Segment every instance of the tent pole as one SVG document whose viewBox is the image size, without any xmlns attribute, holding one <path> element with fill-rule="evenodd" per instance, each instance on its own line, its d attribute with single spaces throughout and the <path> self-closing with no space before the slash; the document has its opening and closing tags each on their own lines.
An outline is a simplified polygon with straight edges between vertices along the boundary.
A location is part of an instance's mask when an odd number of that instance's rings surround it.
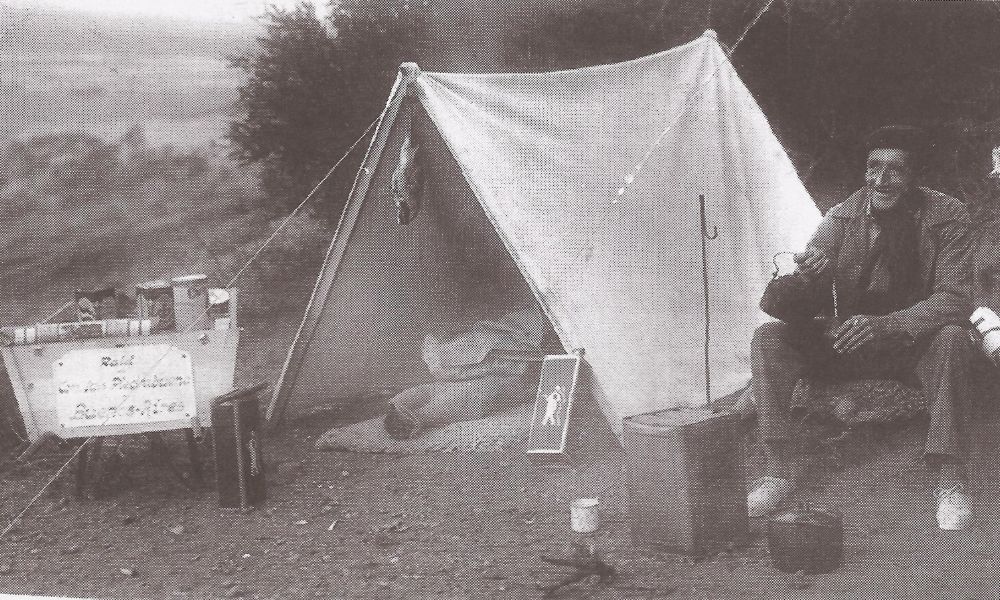
<svg viewBox="0 0 1000 600">
<path fill-rule="evenodd" d="M 362 205 L 388 140 L 393 123 L 410 86 L 420 76 L 420 70 L 416 63 L 404 63 L 400 67 L 398 76 L 356 178 L 331 243 L 309 302 L 265 415 L 268 428 L 273 430 L 283 420 L 293 386 L 301 368 L 302 359 L 314 335 L 327 299 L 346 251 L 347 242 L 360 214 Z"/>
</svg>

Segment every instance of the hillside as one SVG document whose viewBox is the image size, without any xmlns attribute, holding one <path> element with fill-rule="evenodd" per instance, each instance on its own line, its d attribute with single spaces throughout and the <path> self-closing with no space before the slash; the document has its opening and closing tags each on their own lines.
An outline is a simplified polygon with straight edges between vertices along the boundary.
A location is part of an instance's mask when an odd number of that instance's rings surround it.
<svg viewBox="0 0 1000 600">
<path fill-rule="evenodd" d="M 165 144 L 189 148 L 224 136 L 242 75 L 228 67 L 226 58 L 248 47 L 257 31 L 253 26 L 221 23 L 196 23 L 160 18 L 110 17 L 62 10 L 0 6 L 0 109 L 7 117 L 0 129 L 0 139 L 83 131 L 109 140 L 125 133 L 134 123 L 142 124 L 154 145 Z"/>
<path fill-rule="evenodd" d="M 212 275 L 212 284 L 224 284 L 254 252 L 273 226 L 254 173 L 228 159 L 225 147 L 218 145 L 183 151 L 149 145 L 138 126 L 119 139 L 109 142 L 84 133 L 42 136 L 8 144 L 0 154 L 0 223 L 8 233 L 0 242 L 0 323 L 30 323 L 42 318 L 71 298 L 74 289 L 91 289 L 111 285 L 134 292 L 136 282 L 201 271 Z M 296 286 L 312 278 L 299 269 L 308 270 L 328 234 L 324 220 L 302 218 L 293 223 L 237 285 L 255 288 L 258 293 L 246 295 L 245 310 L 280 311 L 290 307 Z M 270 282 L 264 289 L 274 290 L 273 296 L 261 297 L 260 279 Z"/>
</svg>

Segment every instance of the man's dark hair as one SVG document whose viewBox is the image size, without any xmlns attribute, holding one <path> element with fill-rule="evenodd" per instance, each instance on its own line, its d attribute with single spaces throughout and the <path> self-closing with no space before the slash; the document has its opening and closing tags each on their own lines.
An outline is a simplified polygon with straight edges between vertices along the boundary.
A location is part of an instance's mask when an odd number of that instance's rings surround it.
<svg viewBox="0 0 1000 600">
<path fill-rule="evenodd" d="M 903 125 L 893 125 L 880 128 L 870 134 L 866 141 L 866 149 L 869 154 L 875 149 L 899 149 L 909 153 L 910 160 L 914 168 L 918 169 L 922 167 L 927 159 L 930 145 L 926 133 L 921 129 L 916 127 Z"/>
<path fill-rule="evenodd" d="M 1000 145 L 1000 118 L 992 123 L 987 128 L 987 141 L 991 149 Z"/>
</svg>

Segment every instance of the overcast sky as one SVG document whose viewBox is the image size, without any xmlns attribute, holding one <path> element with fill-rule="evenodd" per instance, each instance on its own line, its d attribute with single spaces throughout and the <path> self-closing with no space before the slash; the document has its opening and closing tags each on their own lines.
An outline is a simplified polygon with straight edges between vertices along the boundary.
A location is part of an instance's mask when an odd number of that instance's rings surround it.
<svg viewBox="0 0 1000 600">
<path fill-rule="evenodd" d="M 19 9 L 62 9 L 119 16 L 145 16 L 190 19 L 196 21 L 241 23 L 250 21 L 264 12 L 266 6 L 272 5 L 284 8 L 293 7 L 300 0 L 0 0 L 0 6 Z M 325 0 L 313 2 L 318 6 L 325 6 Z"/>
</svg>

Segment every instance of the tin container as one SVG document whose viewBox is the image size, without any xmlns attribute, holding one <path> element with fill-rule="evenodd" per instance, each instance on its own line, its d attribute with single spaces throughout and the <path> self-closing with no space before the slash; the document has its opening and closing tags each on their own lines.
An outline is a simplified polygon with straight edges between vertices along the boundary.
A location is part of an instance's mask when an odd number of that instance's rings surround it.
<svg viewBox="0 0 1000 600">
<path fill-rule="evenodd" d="M 170 283 L 164 280 L 157 280 L 139 284 L 136 289 L 137 311 L 137 319 L 142 320 L 151 320 L 152 331 L 168 331 L 174 329 L 175 324 L 174 309 L 173 288 Z"/>
<path fill-rule="evenodd" d="M 60 323 L 40 323 L 35 326 L 36 332 L 36 340 L 39 342 L 49 342 L 58 341 L 59 339 Z"/>
<path fill-rule="evenodd" d="M 208 329 L 210 322 L 208 313 L 209 303 L 207 276 L 202 274 L 196 274 L 178 277 L 172 279 L 175 326 L 178 331 L 187 331 Z"/>
<path fill-rule="evenodd" d="M 130 319 L 114 319 L 105 321 L 105 335 L 109 337 L 124 337 L 128 335 Z"/>
<path fill-rule="evenodd" d="M 572 501 L 570 506 L 571 512 L 571 526 L 572 530 L 578 533 L 594 533 L 599 527 L 599 500 L 596 498 L 582 498 Z"/>
<path fill-rule="evenodd" d="M 697 556 L 705 556 L 728 547 L 744 545 L 749 536 L 746 494 L 740 463 L 741 416 L 734 414 L 715 414 L 707 409 L 666 410 L 629 417 L 623 421 L 623 446 L 626 454 L 629 511 L 633 540 L 637 543 L 668 551 Z"/>
<path fill-rule="evenodd" d="M 814 574 L 832 572 L 841 566 L 843 550 L 843 523 L 840 515 L 820 510 L 812 509 L 806 504 L 800 503 L 798 508 L 785 511 L 774 517 L 768 522 L 768 545 L 774 567 L 782 571 L 793 573 L 801 571 Z"/>
<path fill-rule="evenodd" d="M 90 321 L 117 318 L 116 298 L 115 294 L 116 290 L 112 287 L 98 290 L 86 291 L 77 290 L 74 295 L 76 305 L 78 321 Z"/>
</svg>

